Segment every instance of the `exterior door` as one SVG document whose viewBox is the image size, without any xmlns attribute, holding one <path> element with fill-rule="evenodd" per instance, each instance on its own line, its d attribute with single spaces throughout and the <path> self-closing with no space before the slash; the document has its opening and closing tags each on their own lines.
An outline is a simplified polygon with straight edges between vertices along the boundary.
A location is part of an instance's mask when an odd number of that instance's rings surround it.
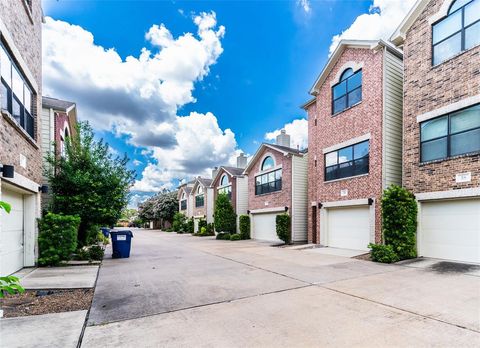
<svg viewBox="0 0 480 348">
<path fill-rule="evenodd" d="M 273 213 L 269 213 L 267 214 L 256 214 L 252 215 L 252 221 L 253 225 L 252 227 L 253 235 L 253 239 L 264 241 L 275 242 L 281 243 L 282 242 L 278 237 L 276 233 L 276 218 L 277 214 Z"/>
<path fill-rule="evenodd" d="M 370 241 L 370 210 L 369 206 L 354 206 L 356 207 L 334 208 L 327 209 L 327 246 L 356 250 L 363 250 L 368 251 L 368 245 Z"/>
</svg>

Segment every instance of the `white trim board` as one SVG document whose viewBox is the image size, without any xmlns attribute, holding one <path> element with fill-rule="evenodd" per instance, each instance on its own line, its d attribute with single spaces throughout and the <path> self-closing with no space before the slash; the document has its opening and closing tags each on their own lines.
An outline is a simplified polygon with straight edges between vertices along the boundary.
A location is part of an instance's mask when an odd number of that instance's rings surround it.
<svg viewBox="0 0 480 348">
<path fill-rule="evenodd" d="M 250 214 L 260 214 L 273 213 L 282 212 L 286 212 L 285 207 L 276 207 L 272 208 L 268 208 L 252 210 L 251 209 Z"/>
<path fill-rule="evenodd" d="M 423 122 L 434 118 L 448 114 L 467 107 L 475 105 L 480 103 L 480 94 L 473 96 L 445 106 L 428 112 L 417 116 L 417 123 Z"/>
<path fill-rule="evenodd" d="M 480 187 L 475 188 L 471 188 L 454 190 L 444 191 L 440 191 L 420 193 L 415 194 L 417 201 L 437 200 L 446 199 L 467 198 L 476 197 L 480 197 Z"/>
<path fill-rule="evenodd" d="M 322 203 L 322 208 L 327 208 L 344 207 L 353 206 L 364 205 L 368 205 L 368 198 L 363 198 L 365 199 L 361 199 L 345 200 L 328 202 Z"/>
<path fill-rule="evenodd" d="M 370 140 L 371 136 L 371 133 L 367 133 L 365 134 L 355 138 L 350 139 L 341 143 L 336 144 L 332 146 L 325 148 L 321 151 L 325 154 L 345 147 L 349 146 L 368 140 Z"/>
</svg>

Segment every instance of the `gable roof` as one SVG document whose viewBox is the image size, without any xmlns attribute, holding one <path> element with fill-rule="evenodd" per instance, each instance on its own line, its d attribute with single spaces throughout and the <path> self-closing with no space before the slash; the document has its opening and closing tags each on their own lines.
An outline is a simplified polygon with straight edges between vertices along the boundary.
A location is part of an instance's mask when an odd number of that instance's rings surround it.
<svg viewBox="0 0 480 348">
<path fill-rule="evenodd" d="M 77 105 L 73 102 L 58 99 L 44 96 L 42 96 L 42 107 L 59 111 L 68 112 L 73 108 Z"/>
<path fill-rule="evenodd" d="M 192 188 L 193 187 L 188 186 L 185 184 L 180 187 L 179 186 L 177 197 L 179 200 L 181 197 L 181 192 L 185 192 L 187 196 L 191 194 Z"/>
<path fill-rule="evenodd" d="M 390 41 L 397 46 L 402 45 L 405 39 L 407 32 L 419 16 L 427 6 L 431 0 L 418 0 L 413 6 L 406 16 L 395 31 L 390 38 Z"/>
<path fill-rule="evenodd" d="M 222 169 L 228 174 L 233 177 L 241 177 L 243 176 L 244 168 L 233 167 L 229 166 L 220 166 L 215 176 L 212 181 L 211 185 L 213 188 L 213 185 L 217 180 L 220 176 L 220 174 L 222 171 Z"/>
<path fill-rule="evenodd" d="M 373 50 L 382 47 L 384 47 L 402 59 L 403 55 L 401 51 L 392 45 L 382 40 L 341 40 L 333 53 L 330 57 L 322 71 L 311 88 L 309 93 L 314 96 L 318 94 L 319 88 L 325 81 L 337 62 L 340 58 L 343 53 L 347 48 L 369 49 Z"/>
<path fill-rule="evenodd" d="M 209 188 L 210 187 L 213 180 L 211 179 L 203 178 L 201 177 L 197 177 L 193 186 L 191 189 L 191 194 L 194 194 L 199 184 L 207 188 Z"/>
<path fill-rule="evenodd" d="M 281 153 L 284 155 L 293 155 L 303 157 L 308 151 L 308 149 L 300 150 L 279 145 L 266 143 L 262 143 L 252 158 L 247 165 L 248 166 L 244 169 L 243 174 L 247 174 L 250 169 L 253 165 L 258 159 L 262 150 L 265 148 L 268 148 Z"/>
</svg>

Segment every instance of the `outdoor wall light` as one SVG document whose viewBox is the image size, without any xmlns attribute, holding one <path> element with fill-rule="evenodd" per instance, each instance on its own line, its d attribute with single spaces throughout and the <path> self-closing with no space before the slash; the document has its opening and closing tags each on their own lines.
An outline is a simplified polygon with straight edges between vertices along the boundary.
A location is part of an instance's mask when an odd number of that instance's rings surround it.
<svg viewBox="0 0 480 348">
<path fill-rule="evenodd" d="M 2 172 L 2 177 L 9 178 L 13 178 L 14 176 L 14 166 L 10 165 L 1 165 L 0 168 L 0 172 Z"/>
<path fill-rule="evenodd" d="M 289 208 L 286 206 L 285 208 L 285 212 L 287 212 Z"/>
<path fill-rule="evenodd" d="M 318 203 L 318 207 L 320 210 L 323 206 L 323 204 L 322 203 Z"/>
<path fill-rule="evenodd" d="M 247 214 L 250 214 L 250 210 L 247 210 Z"/>
<path fill-rule="evenodd" d="M 374 201 L 374 199 L 372 198 L 368 198 L 368 205 L 372 205 Z"/>
<path fill-rule="evenodd" d="M 48 193 L 49 189 L 47 185 L 41 185 L 38 190 L 39 190 L 39 192 L 47 194 L 45 193 Z"/>
</svg>

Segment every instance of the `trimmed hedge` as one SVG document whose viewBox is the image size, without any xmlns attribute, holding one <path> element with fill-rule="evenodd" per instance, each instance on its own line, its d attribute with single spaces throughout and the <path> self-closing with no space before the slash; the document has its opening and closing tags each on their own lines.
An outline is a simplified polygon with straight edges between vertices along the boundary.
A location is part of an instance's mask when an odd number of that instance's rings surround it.
<svg viewBox="0 0 480 348">
<path fill-rule="evenodd" d="M 400 260 L 417 257 L 416 244 L 417 212 L 417 203 L 413 194 L 404 188 L 394 185 L 384 190 L 381 203 L 382 213 L 382 227 L 385 246 L 391 246 L 393 250 Z"/>
<path fill-rule="evenodd" d="M 207 229 L 207 225 L 208 225 L 206 220 L 204 219 L 200 219 L 198 222 L 198 231 L 201 231 L 203 227 L 204 228 Z"/>
<path fill-rule="evenodd" d="M 229 233 L 218 233 L 216 237 L 217 240 L 230 240 L 231 234 Z"/>
<path fill-rule="evenodd" d="M 227 195 L 225 194 L 219 194 L 215 202 L 214 221 L 216 231 L 221 232 L 235 233 L 236 229 L 236 215 L 232 205 Z"/>
<path fill-rule="evenodd" d="M 276 216 L 276 232 L 278 237 L 287 244 L 290 242 L 291 238 L 291 220 L 290 215 L 289 215 L 285 213 L 284 214 L 280 214 Z"/>
<path fill-rule="evenodd" d="M 187 223 L 187 219 L 185 215 L 181 213 L 177 212 L 174 216 L 172 226 L 173 231 L 177 232 L 178 233 L 183 233 L 187 231 L 187 226 L 186 228 Z"/>
<path fill-rule="evenodd" d="M 241 238 L 245 240 L 246 239 L 250 239 L 250 217 L 247 215 L 241 215 L 239 218 L 239 226 Z"/>
<path fill-rule="evenodd" d="M 60 264 L 62 261 L 69 260 L 77 247 L 77 243 L 78 231 L 80 223 L 80 218 L 76 216 L 48 213 L 43 218 L 38 219 L 39 237 L 38 235 L 39 255 L 38 263 L 42 266 L 54 266 Z"/>
<path fill-rule="evenodd" d="M 398 256 L 394 251 L 392 246 L 390 245 L 374 244 L 370 243 L 368 247 L 371 249 L 371 257 L 374 262 L 389 263 L 393 263 L 399 261 L 399 257 Z"/>
<path fill-rule="evenodd" d="M 189 219 L 188 219 L 186 223 L 187 224 L 186 229 L 187 233 L 189 233 L 193 234 L 194 232 L 194 221 L 193 217 Z"/>
<path fill-rule="evenodd" d="M 242 240 L 242 238 L 240 234 L 232 234 L 231 236 L 230 234 L 230 239 L 231 241 L 235 241 Z"/>
</svg>

